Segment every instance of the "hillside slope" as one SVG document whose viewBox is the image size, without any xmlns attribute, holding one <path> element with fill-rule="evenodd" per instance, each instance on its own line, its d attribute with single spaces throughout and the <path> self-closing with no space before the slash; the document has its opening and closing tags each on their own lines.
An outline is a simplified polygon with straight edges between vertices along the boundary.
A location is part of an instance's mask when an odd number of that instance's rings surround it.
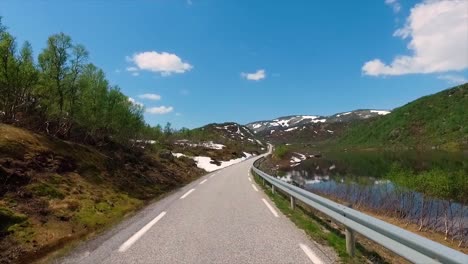
<svg viewBox="0 0 468 264">
<path fill-rule="evenodd" d="M 266 144 L 258 139 L 250 129 L 245 126 L 230 122 L 219 124 L 214 123 L 198 128 L 190 130 L 184 133 L 179 133 L 178 137 L 174 142 L 174 147 L 173 151 L 193 156 L 195 156 L 203 154 L 212 158 L 215 160 L 224 161 L 238 158 L 245 157 L 245 153 L 253 154 L 256 155 L 266 150 Z"/>
<path fill-rule="evenodd" d="M 0 263 L 29 262 L 70 242 L 96 232 L 120 220 L 128 213 L 134 211 L 152 199 L 192 180 L 205 173 L 197 168 L 193 160 L 185 159 L 176 159 L 171 155 L 165 156 L 156 152 L 139 148 L 128 148 L 110 143 L 105 147 L 98 149 L 94 147 L 48 137 L 8 125 L 0 124 Z"/>
<path fill-rule="evenodd" d="M 245 125 L 253 131 L 255 135 L 265 140 L 271 141 L 277 144 L 292 143 L 309 143 L 313 144 L 322 143 L 339 137 L 351 124 L 389 114 L 391 111 L 383 110 L 378 110 L 363 109 L 340 113 L 329 116 L 298 115 L 292 116 L 280 117 L 273 120 L 253 122 Z"/>
<path fill-rule="evenodd" d="M 385 147 L 389 146 L 402 147 L 440 148 L 444 149 L 465 148 L 468 146 L 468 83 L 442 91 L 433 95 L 425 96 L 396 109 L 390 114 L 361 124 L 357 124 L 348 130 L 337 142 L 339 145 L 352 146 Z"/>
</svg>

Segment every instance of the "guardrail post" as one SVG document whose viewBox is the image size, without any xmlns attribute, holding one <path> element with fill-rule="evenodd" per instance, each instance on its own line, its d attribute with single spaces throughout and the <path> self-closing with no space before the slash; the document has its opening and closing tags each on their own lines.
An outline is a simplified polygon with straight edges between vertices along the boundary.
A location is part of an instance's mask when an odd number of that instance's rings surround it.
<svg viewBox="0 0 468 264">
<path fill-rule="evenodd" d="M 265 180 L 266 179 L 262 178 L 263 182 L 263 186 L 265 186 Z"/>
<path fill-rule="evenodd" d="M 355 255 L 355 231 L 347 226 L 345 226 L 346 245 L 346 249 L 348 254 L 352 257 L 356 256 Z M 352 208 L 352 204 L 348 204 L 346 205 L 350 208 Z"/>
<path fill-rule="evenodd" d="M 295 208 L 295 198 L 292 196 L 290 196 L 290 205 L 292 210 L 296 209 Z"/>
<path fill-rule="evenodd" d="M 275 194 L 275 187 L 272 183 L 272 193 Z"/>
<path fill-rule="evenodd" d="M 346 227 L 346 249 L 348 254 L 352 257 L 356 256 L 355 255 L 355 231 L 348 227 Z"/>
</svg>

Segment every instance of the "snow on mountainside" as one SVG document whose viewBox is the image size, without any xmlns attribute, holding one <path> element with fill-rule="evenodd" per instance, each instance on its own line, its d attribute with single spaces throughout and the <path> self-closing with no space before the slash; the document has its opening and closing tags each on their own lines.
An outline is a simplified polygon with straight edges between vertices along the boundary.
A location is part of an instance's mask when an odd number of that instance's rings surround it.
<svg viewBox="0 0 468 264">
<path fill-rule="evenodd" d="M 254 134 L 262 139 L 277 143 L 306 142 L 318 142 L 338 137 L 353 123 L 385 115 L 390 113 L 390 111 L 382 110 L 372 110 L 358 110 L 340 113 L 328 116 L 301 115 L 281 117 L 270 121 L 259 121 L 245 125 L 252 130 Z"/>
<path fill-rule="evenodd" d="M 324 123 L 331 123 L 350 122 L 352 121 L 366 119 L 382 115 L 390 114 L 390 111 L 382 110 L 354 110 L 356 111 L 344 112 L 329 116 L 300 115 L 294 116 L 290 116 L 280 117 L 276 119 L 272 120 L 262 121 L 253 122 L 246 125 L 246 126 L 257 134 L 262 132 L 271 134 L 277 131 L 294 131 L 302 126 L 302 129 L 311 124 Z"/>
<path fill-rule="evenodd" d="M 264 146 L 264 143 L 258 140 L 252 131 L 248 127 L 234 123 L 225 123 L 221 124 L 211 124 L 204 127 L 207 129 L 214 129 L 218 132 L 223 135 L 224 138 L 232 140 L 242 142 L 246 142 L 255 145 Z"/>
<path fill-rule="evenodd" d="M 191 130 L 187 132 L 180 138 L 174 140 L 171 151 L 173 155 L 178 158 L 184 157 L 192 159 L 196 162 L 198 167 L 210 171 L 224 167 L 234 163 L 242 161 L 251 156 L 254 156 L 266 151 L 266 144 L 258 139 L 250 129 L 245 126 L 230 122 L 219 124 L 215 123 Z"/>
</svg>

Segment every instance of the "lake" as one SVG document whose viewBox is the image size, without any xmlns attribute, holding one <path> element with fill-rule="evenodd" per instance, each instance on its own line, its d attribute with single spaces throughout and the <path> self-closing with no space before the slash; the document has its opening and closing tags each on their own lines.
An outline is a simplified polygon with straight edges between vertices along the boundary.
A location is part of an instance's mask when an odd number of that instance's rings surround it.
<svg viewBox="0 0 468 264">
<path fill-rule="evenodd" d="M 291 167 L 277 170 L 276 174 L 278 178 L 301 187 L 312 192 L 333 198 L 342 202 L 351 204 L 356 208 L 361 208 L 385 215 L 417 223 L 422 230 L 435 230 L 445 233 L 448 238 L 457 239 L 464 247 L 468 242 L 468 152 L 444 152 L 440 151 L 418 152 L 414 151 L 400 152 L 384 152 L 364 151 L 362 152 L 336 152 L 322 153 L 321 157 L 309 157 L 299 163 L 299 159 L 304 156 L 297 152 L 291 161 Z"/>
</svg>

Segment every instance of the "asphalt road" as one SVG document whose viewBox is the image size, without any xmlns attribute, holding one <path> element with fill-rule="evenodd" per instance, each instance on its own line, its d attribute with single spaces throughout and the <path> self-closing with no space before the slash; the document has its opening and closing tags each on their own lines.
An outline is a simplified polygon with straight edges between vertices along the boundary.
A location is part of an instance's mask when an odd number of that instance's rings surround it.
<svg viewBox="0 0 468 264">
<path fill-rule="evenodd" d="M 57 261 L 57 263 L 90 263 L 94 264 L 145 263 L 238 263 L 334 263 L 337 255 L 328 248 L 318 245 L 312 241 L 275 207 L 273 203 L 254 182 L 249 173 L 250 168 L 255 159 L 250 159 L 243 162 L 205 176 L 163 199 L 151 205 L 105 234 L 80 246 L 68 256 Z"/>
</svg>

